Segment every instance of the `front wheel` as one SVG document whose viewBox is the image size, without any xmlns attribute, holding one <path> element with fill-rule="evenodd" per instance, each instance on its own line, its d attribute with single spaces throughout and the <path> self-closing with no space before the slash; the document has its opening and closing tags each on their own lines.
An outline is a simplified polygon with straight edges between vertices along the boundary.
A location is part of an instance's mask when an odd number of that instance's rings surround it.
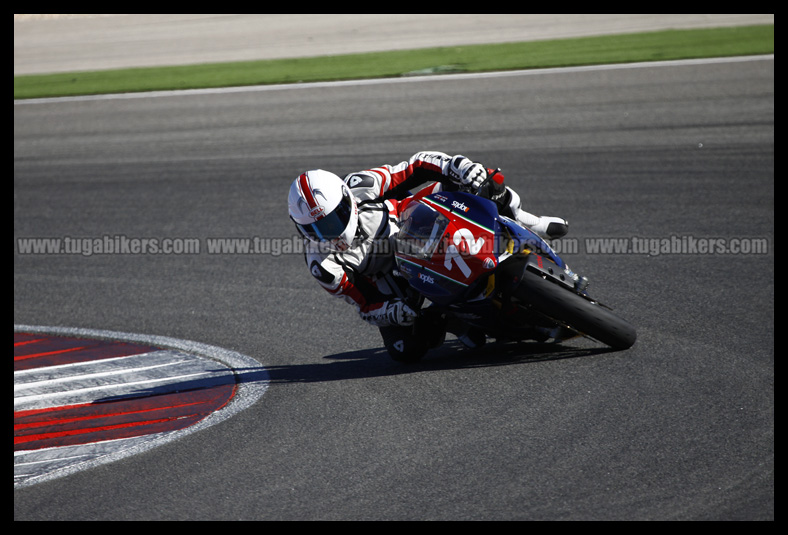
<svg viewBox="0 0 788 535">
<path fill-rule="evenodd" d="M 422 337 L 415 335 L 412 327 L 388 326 L 379 328 L 380 333 L 389 356 L 395 361 L 403 363 L 415 363 L 419 362 L 429 349 L 427 341 Z"/>
<path fill-rule="evenodd" d="M 515 298 L 530 308 L 556 321 L 572 328 L 615 349 L 629 349 L 636 341 L 636 330 L 632 325 L 608 309 L 548 280 L 533 272 L 524 270 L 522 280 L 515 291 Z"/>
</svg>

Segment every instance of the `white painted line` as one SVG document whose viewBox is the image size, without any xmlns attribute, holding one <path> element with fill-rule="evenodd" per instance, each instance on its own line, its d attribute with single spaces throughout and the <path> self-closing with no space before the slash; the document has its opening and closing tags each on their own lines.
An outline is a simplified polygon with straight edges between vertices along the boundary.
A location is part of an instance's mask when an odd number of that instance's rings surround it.
<svg viewBox="0 0 788 535">
<path fill-rule="evenodd" d="M 143 385 L 147 386 L 163 382 L 171 383 L 174 381 L 201 376 L 212 375 L 210 371 L 177 376 L 168 376 L 160 379 L 118 383 L 93 387 L 81 388 L 70 390 L 63 390 L 55 392 L 16 397 L 14 399 L 14 408 L 34 402 L 53 399 L 78 397 L 85 394 L 97 392 L 107 392 L 119 389 L 125 390 L 132 387 Z"/>
<path fill-rule="evenodd" d="M 83 362 L 76 362 L 72 363 L 49 366 L 45 368 L 34 368 L 23 370 L 14 371 L 14 380 L 29 374 L 41 374 L 43 369 L 45 370 L 57 373 L 65 369 L 73 368 L 83 366 L 96 366 L 99 362 L 103 364 L 108 363 L 112 363 L 118 361 L 132 359 L 149 355 L 158 352 L 154 351 L 154 352 L 143 353 L 107 358 L 100 361 L 91 360 Z"/>
<path fill-rule="evenodd" d="M 15 458 L 14 468 L 18 467 L 38 465 L 49 463 L 56 461 L 71 461 L 75 459 L 79 459 L 89 457 L 86 453 L 82 455 L 76 455 L 66 456 L 49 459 L 41 459 L 28 462 L 20 461 L 22 462 L 17 462 Z M 14 452 L 14 457 L 21 457 L 25 455 L 28 455 L 32 452 L 28 451 L 23 451 L 19 452 Z"/>
<path fill-rule="evenodd" d="M 15 375 L 14 393 L 28 389 L 33 389 L 76 381 L 81 381 L 119 375 L 127 375 L 132 373 L 171 366 L 179 364 L 184 361 L 179 361 L 140 367 L 126 368 L 119 368 L 109 371 L 84 374 L 28 382 L 26 383 L 16 383 L 16 373 Z"/>
</svg>

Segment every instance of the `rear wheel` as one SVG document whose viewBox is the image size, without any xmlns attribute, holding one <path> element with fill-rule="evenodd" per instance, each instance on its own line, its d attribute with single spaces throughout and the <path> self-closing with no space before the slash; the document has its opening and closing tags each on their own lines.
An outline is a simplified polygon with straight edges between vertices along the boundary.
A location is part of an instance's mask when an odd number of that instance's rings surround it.
<svg viewBox="0 0 788 535">
<path fill-rule="evenodd" d="M 567 325 L 574 329 L 615 349 L 627 349 L 635 343 L 636 331 L 632 325 L 606 308 L 558 285 L 531 271 L 524 270 L 522 280 L 513 294 L 517 300 L 534 310 L 556 321 Z"/>
</svg>

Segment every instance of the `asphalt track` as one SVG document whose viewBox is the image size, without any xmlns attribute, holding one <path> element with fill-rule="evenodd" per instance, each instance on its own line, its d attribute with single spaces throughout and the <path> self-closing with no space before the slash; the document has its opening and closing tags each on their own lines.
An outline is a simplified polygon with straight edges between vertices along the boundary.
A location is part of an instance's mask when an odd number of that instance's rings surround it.
<svg viewBox="0 0 788 535">
<path fill-rule="evenodd" d="M 102 329 L 173 337 L 221 347 L 255 358 L 268 370 L 268 389 L 260 401 L 226 421 L 141 454 L 14 492 L 15 520 L 225 520 L 774 520 L 774 59 L 763 60 L 563 71 L 481 78 L 463 78 L 107 100 L 14 104 L 14 323 Z M 273 254 L 294 238 L 285 203 L 288 185 L 303 170 L 320 166 L 339 173 L 399 161 L 422 149 L 462 153 L 501 169 L 532 212 L 566 217 L 579 249 L 564 256 L 570 266 L 591 278 L 591 292 L 638 326 L 639 340 L 630 351 L 612 352 L 584 339 L 553 345 L 493 346 L 471 353 L 451 341 L 416 366 L 400 366 L 385 357 L 376 331 L 313 283 L 300 254 Z M 98 237 L 196 238 L 204 245 L 198 254 L 21 255 L 16 251 L 18 237 Z M 213 238 L 257 238 L 268 250 L 260 254 L 209 254 L 204 243 Z M 726 247 L 766 239 L 767 252 L 755 254 L 704 253 L 696 246 L 713 238 Z M 604 254 L 588 250 L 597 238 L 622 238 L 641 247 L 632 253 Z"/>
</svg>

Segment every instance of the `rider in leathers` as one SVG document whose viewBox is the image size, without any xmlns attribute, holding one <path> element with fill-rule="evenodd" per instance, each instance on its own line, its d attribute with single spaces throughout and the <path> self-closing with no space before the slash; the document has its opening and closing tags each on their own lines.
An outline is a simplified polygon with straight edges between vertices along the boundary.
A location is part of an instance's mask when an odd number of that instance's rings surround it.
<svg viewBox="0 0 788 535">
<path fill-rule="evenodd" d="M 379 328 L 389 354 L 396 360 L 407 361 L 418 360 L 428 348 L 440 344 L 446 334 L 441 325 L 431 325 L 414 330 L 414 323 L 421 320 L 405 300 L 405 286 L 392 275 L 395 269 L 393 242 L 397 231 L 397 215 L 407 194 L 399 191 L 431 182 L 430 191 L 462 187 L 477 191 L 481 185 L 486 185 L 480 193 L 496 202 L 500 212 L 517 220 L 544 238 L 557 238 L 567 233 L 567 222 L 561 218 L 535 216 L 520 209 L 520 198 L 513 190 L 503 184 L 503 174 L 498 170 L 490 169 L 461 155 L 450 156 L 441 152 L 423 151 L 396 165 L 387 165 L 351 173 L 344 177 L 344 183 L 352 194 L 357 212 L 357 227 L 350 243 L 330 242 L 318 233 L 307 233 L 302 223 L 307 202 L 321 202 L 310 198 L 308 178 L 318 173 L 335 176 L 323 170 L 310 171 L 295 180 L 291 188 L 289 199 L 290 214 L 305 238 L 305 259 L 311 273 L 320 285 L 330 293 L 356 306 L 362 319 Z M 465 333 L 455 333 L 467 345 L 479 344 Z M 327 192 L 315 189 L 318 196 Z"/>
</svg>

